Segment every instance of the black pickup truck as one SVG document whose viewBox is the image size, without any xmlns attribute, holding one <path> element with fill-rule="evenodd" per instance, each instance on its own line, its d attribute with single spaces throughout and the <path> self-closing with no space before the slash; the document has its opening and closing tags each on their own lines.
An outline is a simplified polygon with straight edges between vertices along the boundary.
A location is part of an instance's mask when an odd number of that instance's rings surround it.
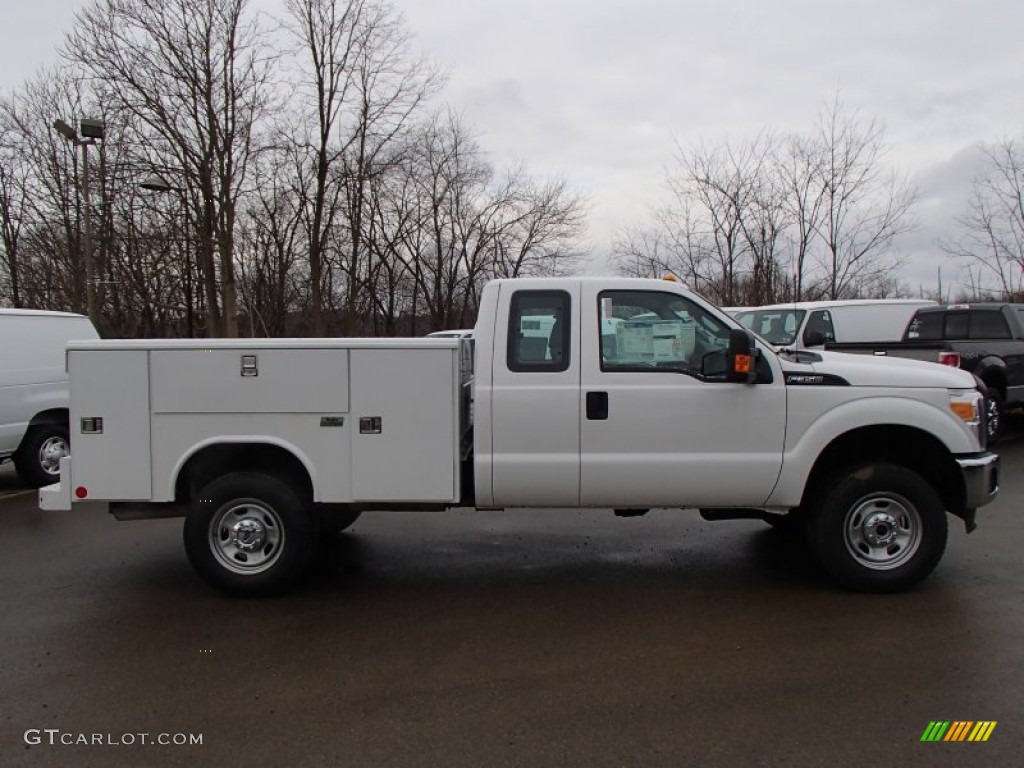
<svg viewBox="0 0 1024 768">
<path fill-rule="evenodd" d="M 1024 304 L 1004 303 L 971 303 L 918 309 L 909 322 L 901 342 L 831 343 L 824 345 L 827 350 L 852 353 L 919 359 L 958 367 L 972 373 L 987 386 L 987 419 L 989 442 L 997 439 L 1003 427 L 1003 407 L 1024 403 Z"/>
</svg>

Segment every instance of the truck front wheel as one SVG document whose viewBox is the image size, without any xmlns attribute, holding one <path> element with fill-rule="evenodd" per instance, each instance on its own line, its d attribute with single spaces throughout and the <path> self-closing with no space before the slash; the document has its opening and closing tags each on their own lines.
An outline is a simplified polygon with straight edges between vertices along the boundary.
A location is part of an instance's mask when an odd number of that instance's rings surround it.
<svg viewBox="0 0 1024 768">
<path fill-rule="evenodd" d="M 921 476 L 906 468 L 887 464 L 869 464 L 855 468 L 850 473 L 832 478 L 818 497 L 807 522 L 808 541 L 817 560 L 836 581 L 850 589 L 867 592 L 894 592 L 909 588 L 929 575 L 941 559 L 947 541 L 947 522 L 943 504 L 937 493 Z"/>
<path fill-rule="evenodd" d="M 208 484 L 198 493 L 184 526 L 184 544 L 190 563 L 203 579 L 212 586 L 232 596 L 258 597 L 282 593 L 293 587 L 305 574 L 311 564 L 317 536 L 315 520 L 297 493 L 283 481 L 273 476 L 254 472 L 239 472 L 226 475 Z"/>
</svg>

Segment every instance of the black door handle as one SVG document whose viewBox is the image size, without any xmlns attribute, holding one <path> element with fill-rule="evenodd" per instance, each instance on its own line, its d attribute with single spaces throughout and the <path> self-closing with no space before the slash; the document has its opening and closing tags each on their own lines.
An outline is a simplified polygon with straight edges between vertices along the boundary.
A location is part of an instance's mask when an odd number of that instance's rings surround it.
<svg viewBox="0 0 1024 768">
<path fill-rule="evenodd" d="M 588 420 L 607 420 L 609 411 L 607 392 L 588 392 L 586 395 L 586 415 Z"/>
</svg>

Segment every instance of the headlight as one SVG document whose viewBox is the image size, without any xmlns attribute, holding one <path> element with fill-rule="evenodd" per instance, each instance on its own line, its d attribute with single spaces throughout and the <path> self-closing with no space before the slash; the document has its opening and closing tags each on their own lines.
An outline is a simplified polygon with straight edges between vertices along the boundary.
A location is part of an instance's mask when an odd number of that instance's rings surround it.
<svg viewBox="0 0 1024 768">
<path fill-rule="evenodd" d="M 949 406 L 952 412 L 977 434 L 980 443 L 984 448 L 985 442 L 985 431 L 983 423 L 984 399 L 980 392 L 976 390 L 969 391 L 950 391 L 949 396 Z"/>
</svg>

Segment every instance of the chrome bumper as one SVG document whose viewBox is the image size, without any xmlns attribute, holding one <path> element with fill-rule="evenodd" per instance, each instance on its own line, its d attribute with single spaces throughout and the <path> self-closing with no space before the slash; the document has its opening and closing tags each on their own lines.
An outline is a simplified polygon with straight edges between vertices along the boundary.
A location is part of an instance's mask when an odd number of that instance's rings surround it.
<svg viewBox="0 0 1024 768">
<path fill-rule="evenodd" d="M 965 487 L 965 507 L 967 511 L 972 511 L 994 500 L 999 490 L 999 457 L 995 454 L 987 452 L 956 459 L 963 475 Z"/>
</svg>

